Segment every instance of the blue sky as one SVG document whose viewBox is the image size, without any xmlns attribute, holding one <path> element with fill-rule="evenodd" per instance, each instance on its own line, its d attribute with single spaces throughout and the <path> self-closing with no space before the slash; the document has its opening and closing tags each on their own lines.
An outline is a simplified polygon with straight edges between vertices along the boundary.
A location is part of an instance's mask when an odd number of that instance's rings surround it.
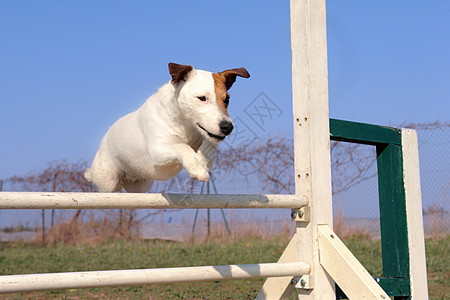
<svg viewBox="0 0 450 300">
<path fill-rule="evenodd" d="M 231 90 L 230 115 L 248 125 L 256 135 L 263 136 L 280 133 L 290 137 L 292 132 L 289 1 L 47 1 L 0 1 L 0 167 L 0 179 L 46 166 L 48 161 L 63 159 L 74 161 L 80 159 L 91 160 L 103 135 L 111 124 L 121 116 L 136 109 L 160 86 L 170 79 L 166 64 L 171 61 L 213 71 L 245 66 L 252 76 L 249 80 L 239 79 Z M 450 104 L 450 2 L 445 0 L 427 1 L 328 1 L 328 33 L 330 117 L 384 125 L 408 122 L 449 121 Z M 251 122 L 244 110 L 262 93 L 279 107 L 279 113 L 262 128 Z"/>
</svg>

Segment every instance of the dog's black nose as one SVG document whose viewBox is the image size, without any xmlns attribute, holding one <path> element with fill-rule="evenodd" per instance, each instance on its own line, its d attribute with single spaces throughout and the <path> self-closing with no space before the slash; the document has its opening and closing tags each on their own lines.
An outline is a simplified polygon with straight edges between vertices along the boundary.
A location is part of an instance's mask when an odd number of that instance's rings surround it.
<svg viewBox="0 0 450 300">
<path fill-rule="evenodd" d="M 232 123 L 224 120 L 225 121 L 221 121 L 219 125 L 221 132 L 225 135 L 229 135 L 232 131 L 234 127 Z"/>
</svg>

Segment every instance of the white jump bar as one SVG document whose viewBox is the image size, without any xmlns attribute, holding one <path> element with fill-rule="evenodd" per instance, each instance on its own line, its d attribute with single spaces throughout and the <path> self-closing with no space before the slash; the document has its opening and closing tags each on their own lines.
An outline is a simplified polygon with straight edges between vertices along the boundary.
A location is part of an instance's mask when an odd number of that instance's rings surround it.
<svg viewBox="0 0 450 300">
<path fill-rule="evenodd" d="M 274 263 L 230 265 L 168 268 L 101 271 L 54 273 L 15 275 L 0 276 L 0 293 L 26 292 L 33 291 L 85 288 L 140 285 L 185 282 L 239 279 L 268 277 L 299 276 L 305 275 L 310 273 L 310 268 L 308 264 L 301 262 L 294 262 L 290 263 Z"/>
<path fill-rule="evenodd" d="M 190 208 L 194 209 L 199 208 L 300 208 L 307 205 L 308 201 L 303 197 L 292 195 L 240 195 L 234 194 L 230 195 L 192 194 L 168 194 L 146 193 L 81 193 L 59 192 L 0 192 L 0 209 L 91 209 L 98 208 L 105 209 L 128 208 Z"/>
</svg>

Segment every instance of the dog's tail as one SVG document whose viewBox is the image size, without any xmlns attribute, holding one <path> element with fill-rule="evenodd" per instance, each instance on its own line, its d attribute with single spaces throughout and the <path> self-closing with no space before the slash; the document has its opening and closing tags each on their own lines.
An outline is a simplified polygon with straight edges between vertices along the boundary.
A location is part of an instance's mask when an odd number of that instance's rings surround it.
<svg viewBox="0 0 450 300">
<path fill-rule="evenodd" d="M 85 172 L 84 171 L 84 176 L 86 179 L 87 180 L 90 182 L 92 182 L 92 177 L 91 168 L 87 168 Z"/>
</svg>

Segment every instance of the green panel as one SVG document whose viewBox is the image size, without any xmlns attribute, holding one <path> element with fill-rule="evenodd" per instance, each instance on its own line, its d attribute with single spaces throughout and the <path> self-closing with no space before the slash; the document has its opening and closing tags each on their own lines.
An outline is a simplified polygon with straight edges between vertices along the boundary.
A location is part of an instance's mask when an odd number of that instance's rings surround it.
<svg viewBox="0 0 450 300">
<path fill-rule="evenodd" d="M 410 293 L 410 282 L 408 278 L 375 278 L 378 283 L 389 296 L 394 296 L 395 298 L 399 297 L 403 298 L 404 297 L 408 297 Z M 336 299 L 349 299 L 340 288 L 336 284 Z"/>
<path fill-rule="evenodd" d="M 405 196 L 403 181 L 402 154 L 401 146 L 390 144 L 377 146 L 377 158 L 378 174 L 379 196 L 380 216 L 383 269 L 383 277 L 392 278 L 409 277 L 409 257 L 407 233 L 406 211 Z"/>
<path fill-rule="evenodd" d="M 341 141 L 372 145 L 387 144 L 392 144 L 401 145 L 401 139 L 400 130 L 395 128 L 352 122 L 333 119 L 330 119 L 330 136 L 331 140 Z"/>
<path fill-rule="evenodd" d="M 379 282 L 379 284 L 383 289 L 389 296 L 395 296 L 395 298 L 409 296 L 410 294 L 410 282 L 409 278 L 376 278 L 377 282 Z"/>
<path fill-rule="evenodd" d="M 403 170 L 401 140 L 401 130 L 393 128 L 338 120 L 330 119 L 330 139 L 340 141 L 371 145 L 376 146 L 377 154 L 380 217 L 382 252 L 383 278 L 379 278 L 379 283 L 388 294 L 396 300 L 410 299 L 409 260 L 405 195 L 403 179 Z M 345 299 L 345 296 L 337 286 L 337 299 Z"/>
</svg>

